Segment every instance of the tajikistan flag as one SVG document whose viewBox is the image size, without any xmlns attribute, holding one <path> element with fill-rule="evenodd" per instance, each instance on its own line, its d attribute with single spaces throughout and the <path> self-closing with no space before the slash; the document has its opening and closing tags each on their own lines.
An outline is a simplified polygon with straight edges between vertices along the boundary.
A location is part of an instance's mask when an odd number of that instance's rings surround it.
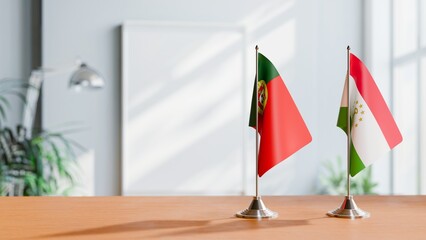
<svg viewBox="0 0 426 240">
<path fill-rule="evenodd" d="M 351 122 L 351 129 L 350 173 L 353 177 L 359 172 L 377 160 L 397 145 L 402 141 L 402 136 L 374 80 L 365 65 L 354 55 L 350 53 L 350 76 L 346 76 L 345 88 L 344 88 L 337 125 L 347 133 L 347 118 L 348 110 L 350 110 Z M 347 92 L 348 80 L 350 89 L 349 97 L 348 99 Z"/>
</svg>

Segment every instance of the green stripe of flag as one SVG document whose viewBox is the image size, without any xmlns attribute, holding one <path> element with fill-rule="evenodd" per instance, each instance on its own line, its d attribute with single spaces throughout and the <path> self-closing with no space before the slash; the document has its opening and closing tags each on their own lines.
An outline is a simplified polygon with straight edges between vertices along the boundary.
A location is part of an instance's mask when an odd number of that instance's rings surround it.
<svg viewBox="0 0 426 240">
<path fill-rule="evenodd" d="M 340 107 L 340 109 L 338 117 L 337 126 L 342 129 L 346 134 L 347 132 L 347 123 L 348 107 Z"/>
<path fill-rule="evenodd" d="M 350 168 L 350 174 L 352 177 L 365 168 L 365 166 L 361 160 L 353 144 L 351 142 L 351 151 Z"/>
<path fill-rule="evenodd" d="M 263 80 L 267 84 L 272 80 L 276 78 L 279 74 L 277 70 L 270 60 L 260 53 L 258 53 L 258 81 L 262 81 Z M 255 80 L 253 88 L 253 93 L 252 98 L 250 115 L 249 122 L 249 126 L 254 127 L 256 126 L 256 105 L 257 107 L 256 100 L 256 89 L 257 85 L 256 80 Z"/>
<path fill-rule="evenodd" d="M 365 166 L 361 160 L 353 144 L 351 142 L 351 149 L 350 170 L 350 174 L 352 177 L 365 168 Z M 348 107 L 340 107 L 340 109 L 338 117 L 337 126 L 342 129 L 346 134 L 347 132 L 347 121 Z"/>
<path fill-rule="evenodd" d="M 258 75 L 259 73 L 258 79 L 259 81 L 263 80 L 267 84 L 273 79 L 278 76 L 279 76 L 279 74 L 275 67 L 271 62 L 270 60 L 260 53 L 258 53 Z"/>
</svg>

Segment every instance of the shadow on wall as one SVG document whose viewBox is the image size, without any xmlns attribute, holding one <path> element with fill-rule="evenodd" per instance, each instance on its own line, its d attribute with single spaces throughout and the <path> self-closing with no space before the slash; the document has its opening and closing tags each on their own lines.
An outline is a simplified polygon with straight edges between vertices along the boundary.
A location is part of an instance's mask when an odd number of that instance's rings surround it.
<svg viewBox="0 0 426 240">
<path fill-rule="evenodd" d="M 313 119 L 317 112 L 315 103 L 311 94 L 315 92 L 313 73 L 303 73 L 297 76 L 294 71 L 300 71 L 294 63 L 296 52 L 303 52 L 303 56 L 298 56 L 296 64 L 304 64 L 305 59 L 312 61 L 312 54 L 304 53 L 315 47 L 306 48 L 301 44 L 312 42 L 310 38 L 297 41 L 298 35 L 303 35 L 297 29 L 297 11 L 302 11 L 295 1 L 285 1 L 279 3 L 263 4 L 234 25 L 246 26 L 245 33 L 217 28 L 212 30 L 191 28 L 178 26 L 141 26 L 139 35 L 128 35 L 127 45 L 136 48 L 125 52 L 123 72 L 128 78 L 125 112 L 126 121 L 123 172 L 123 194 L 128 195 L 146 194 L 151 195 L 176 194 L 241 194 L 252 188 L 254 161 L 254 131 L 247 126 L 254 71 L 253 51 L 251 47 L 258 43 L 263 51 L 277 66 L 293 95 L 311 130 L 309 119 Z M 317 179 L 316 170 L 319 163 L 315 163 L 313 147 L 309 146 L 310 152 L 304 151 L 279 165 L 265 176 L 264 190 L 268 194 L 281 194 L 291 192 L 302 194 L 312 190 Z M 311 161 L 308 165 L 299 161 L 300 158 Z M 298 186 L 294 186 L 294 181 L 298 181 Z M 313 36 L 315 32 L 306 35 Z"/>
</svg>

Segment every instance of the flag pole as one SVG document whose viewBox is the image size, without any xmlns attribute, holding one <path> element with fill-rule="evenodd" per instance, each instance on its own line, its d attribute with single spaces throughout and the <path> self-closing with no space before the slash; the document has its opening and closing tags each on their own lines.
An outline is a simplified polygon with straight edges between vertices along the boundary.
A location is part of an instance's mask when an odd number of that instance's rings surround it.
<svg viewBox="0 0 426 240">
<path fill-rule="evenodd" d="M 347 66 L 346 89 L 348 109 L 347 114 L 347 196 L 350 196 L 350 167 L 351 147 L 351 114 L 350 93 L 350 86 L 349 82 L 350 70 L 350 47 L 348 44 L 347 49 Z"/>
<path fill-rule="evenodd" d="M 258 156 L 259 154 L 259 141 L 258 122 L 258 106 L 259 100 L 258 89 L 259 91 L 258 82 L 258 50 L 259 48 L 257 44 L 255 48 L 256 52 L 256 81 L 255 85 L 256 93 L 256 145 L 256 171 L 255 175 L 256 179 L 255 190 L 256 198 L 259 198 L 259 190 L 258 186 L 259 178 L 258 170 L 259 162 Z"/>
<path fill-rule="evenodd" d="M 340 207 L 334 210 L 327 212 L 327 215 L 331 217 L 348 218 L 352 219 L 363 218 L 367 218 L 371 215 L 369 213 L 364 211 L 358 207 L 353 198 L 350 191 L 350 170 L 351 148 L 351 115 L 350 92 L 350 47 L 348 44 L 347 49 L 347 73 L 345 81 L 346 88 L 347 102 L 347 109 L 348 107 L 347 114 L 347 194 L 343 202 Z"/>
<path fill-rule="evenodd" d="M 259 162 L 259 143 L 258 120 L 258 111 L 259 105 L 258 107 L 259 101 L 258 88 L 258 50 L 259 48 L 257 44 L 255 47 L 256 53 L 256 69 L 255 86 L 254 84 L 255 89 L 256 101 L 255 107 L 256 119 L 256 145 L 255 143 L 256 149 L 256 167 L 255 194 L 249 207 L 243 211 L 237 212 L 235 216 L 241 218 L 253 218 L 257 219 L 270 218 L 277 218 L 278 214 L 268 209 L 263 202 L 259 194 L 259 186 L 258 188 L 259 178 L 258 170 Z"/>
</svg>

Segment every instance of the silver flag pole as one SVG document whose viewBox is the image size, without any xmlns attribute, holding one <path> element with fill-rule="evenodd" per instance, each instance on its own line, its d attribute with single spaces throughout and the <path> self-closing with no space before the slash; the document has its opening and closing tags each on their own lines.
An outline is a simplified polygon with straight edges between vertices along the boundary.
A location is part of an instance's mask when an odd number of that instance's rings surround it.
<svg viewBox="0 0 426 240">
<path fill-rule="evenodd" d="M 255 109 L 256 107 L 256 146 L 256 173 L 255 195 L 251 203 L 248 208 L 235 214 L 236 216 L 242 218 L 254 218 L 258 219 L 267 218 L 274 218 L 278 216 L 278 214 L 268 209 L 263 202 L 259 194 L 259 189 L 258 185 L 259 181 L 258 169 L 259 161 L 258 157 L 259 153 L 259 144 L 258 121 L 258 107 L 259 99 L 258 88 L 259 90 L 258 81 L 258 51 L 259 47 L 256 45 L 255 49 L 256 51 L 256 80 L 255 84 L 256 104 Z"/>
<path fill-rule="evenodd" d="M 348 218 L 352 219 L 361 218 L 367 218 L 371 215 L 369 213 L 364 211 L 357 206 L 353 197 L 350 193 L 350 170 L 351 148 L 352 145 L 351 140 L 351 115 L 350 92 L 350 86 L 349 82 L 350 72 L 350 46 L 347 46 L 347 66 L 346 85 L 346 89 L 348 109 L 347 114 L 347 194 L 343 202 L 340 207 L 334 210 L 327 212 L 327 215 L 331 217 Z"/>
</svg>

